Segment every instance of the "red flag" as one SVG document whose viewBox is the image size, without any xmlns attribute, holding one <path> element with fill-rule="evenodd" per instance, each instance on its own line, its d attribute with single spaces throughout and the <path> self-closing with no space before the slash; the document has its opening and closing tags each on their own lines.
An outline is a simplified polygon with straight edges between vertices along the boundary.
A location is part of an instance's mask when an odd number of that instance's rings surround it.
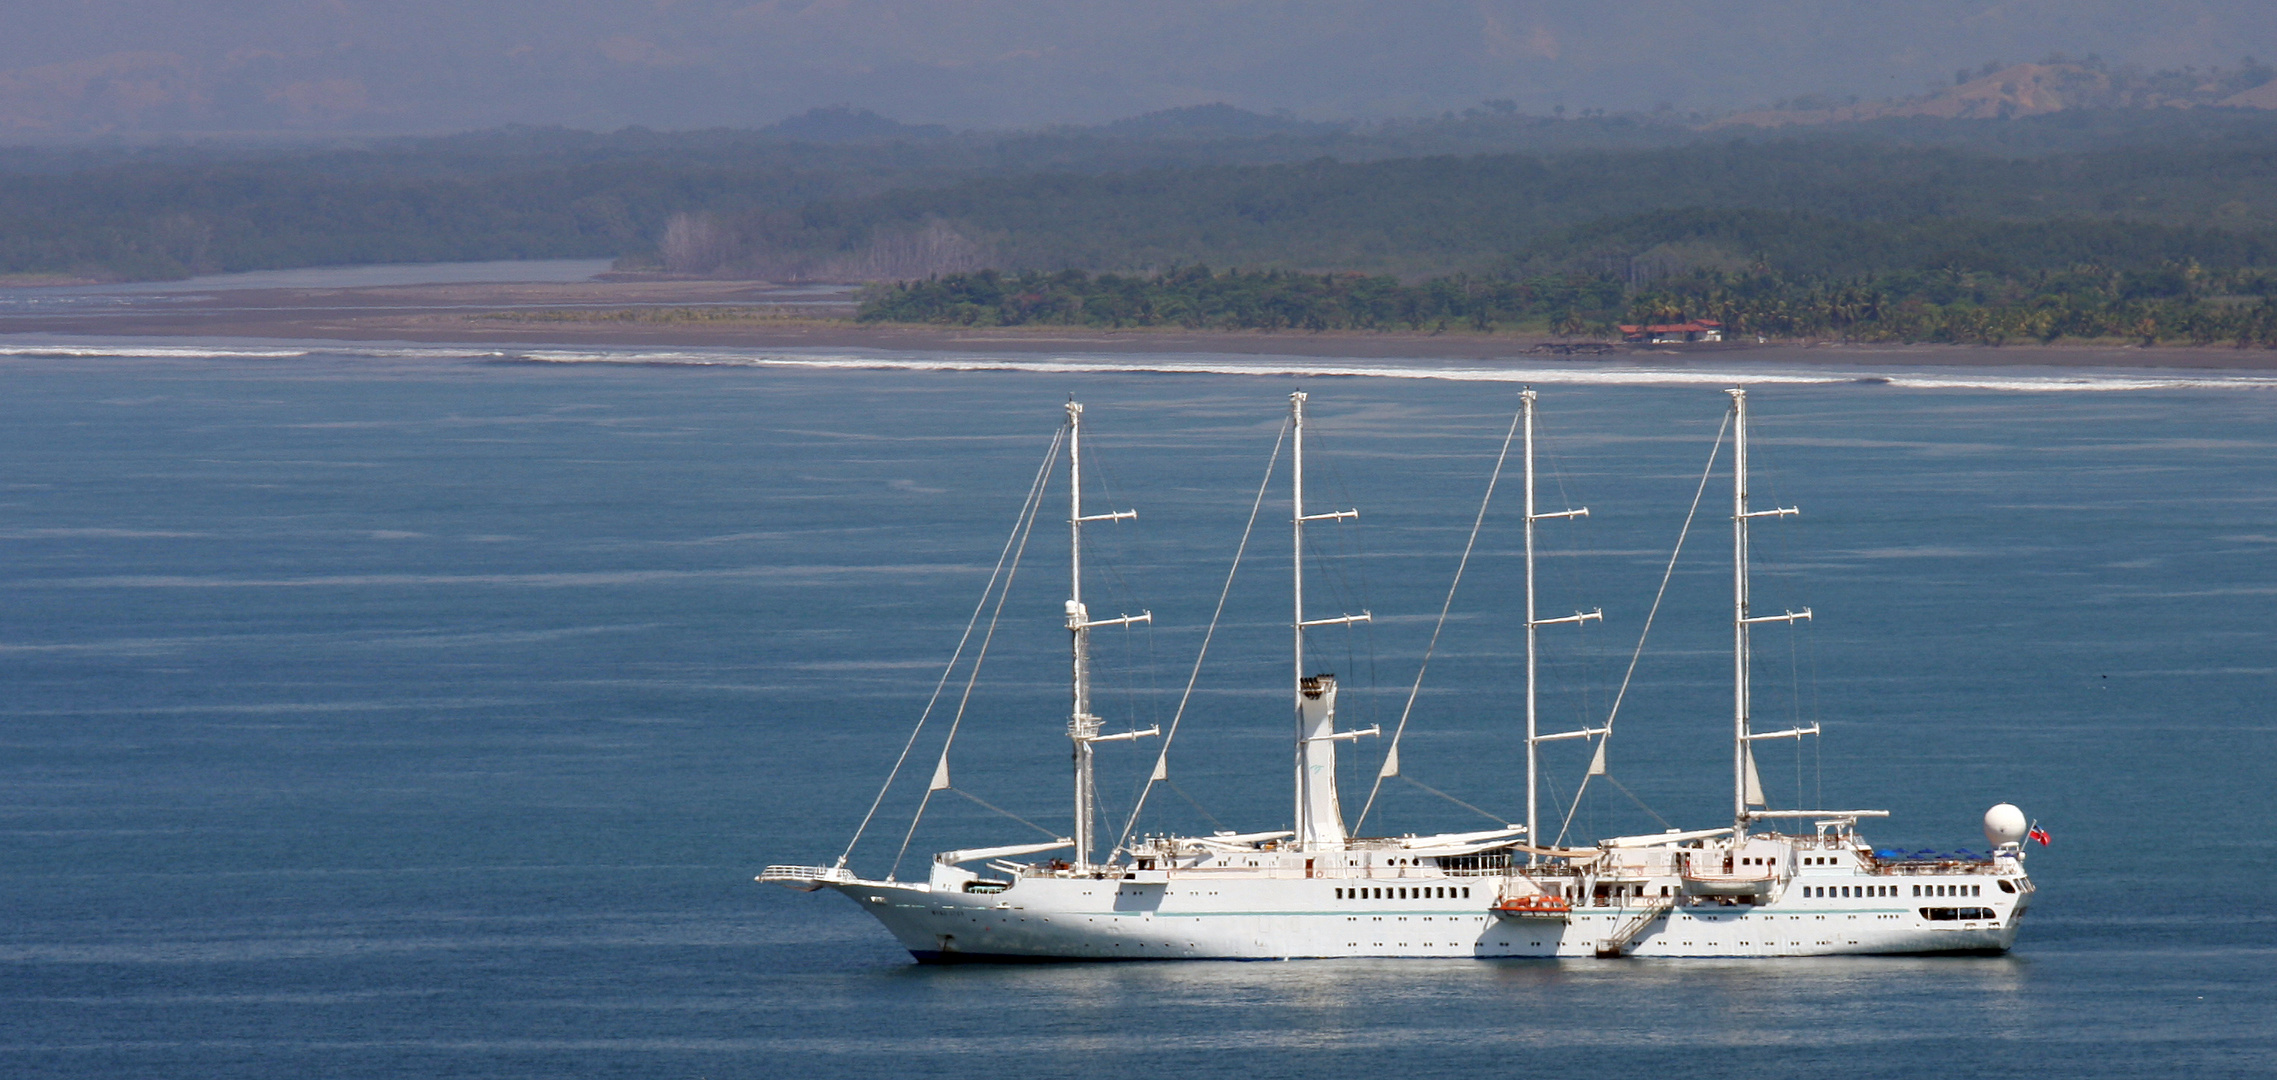
<svg viewBox="0 0 2277 1080">
<path fill-rule="evenodd" d="M 2051 842 L 2051 835 L 2045 830 L 2035 826 L 2030 829 L 2028 835 L 2030 839 L 2038 842 L 2043 846 L 2049 846 Z"/>
</svg>

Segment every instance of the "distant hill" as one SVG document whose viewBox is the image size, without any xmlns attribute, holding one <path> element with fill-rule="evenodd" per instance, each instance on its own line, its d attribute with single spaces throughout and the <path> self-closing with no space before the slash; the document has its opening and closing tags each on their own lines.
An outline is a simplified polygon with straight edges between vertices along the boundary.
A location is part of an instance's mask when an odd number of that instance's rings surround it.
<svg viewBox="0 0 2277 1080">
<path fill-rule="evenodd" d="M 1744 112 L 1716 120 L 1708 127 L 1817 125 L 1899 118 L 1990 120 L 2037 116 L 2077 109 L 2149 109 L 2215 106 L 2277 109 L 2277 71 L 2248 59 L 2238 70 L 2144 72 L 2092 63 L 2057 62 L 2019 64 L 1979 73 L 1941 91 L 1919 97 L 1889 101 L 1837 103 L 1805 97 L 1774 108 Z"/>
</svg>

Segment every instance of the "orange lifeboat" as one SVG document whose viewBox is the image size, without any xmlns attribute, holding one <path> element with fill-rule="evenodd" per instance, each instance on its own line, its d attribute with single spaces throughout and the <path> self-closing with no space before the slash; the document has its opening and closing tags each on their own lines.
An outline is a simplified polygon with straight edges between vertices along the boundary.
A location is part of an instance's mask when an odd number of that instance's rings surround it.
<svg viewBox="0 0 2277 1080">
<path fill-rule="evenodd" d="M 1505 898 L 1493 910 L 1501 915 L 1520 918 L 1544 918 L 1565 919 L 1571 915 L 1572 903 L 1566 898 L 1544 895 L 1526 895 Z"/>
</svg>

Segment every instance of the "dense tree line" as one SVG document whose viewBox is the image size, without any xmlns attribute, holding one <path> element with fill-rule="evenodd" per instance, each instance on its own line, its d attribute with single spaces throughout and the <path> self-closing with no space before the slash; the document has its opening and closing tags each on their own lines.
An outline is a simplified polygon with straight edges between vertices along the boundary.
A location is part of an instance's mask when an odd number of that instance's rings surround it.
<svg viewBox="0 0 2277 1080">
<path fill-rule="evenodd" d="M 992 270 L 945 275 L 873 288 L 864 298 L 857 317 L 872 322 L 918 322 L 974 326 L 1059 325 L 1285 330 L 1422 329 L 1457 323 L 1475 329 L 1569 313 L 1604 314 L 1626 303 L 1626 290 L 1620 280 L 1604 274 L 1544 275 L 1522 281 L 1445 277 L 1409 284 L 1389 275 L 1313 274 L 1274 270 L 1214 272 L 1199 264 L 1154 275 L 1092 275 L 1076 270 L 1007 274 Z"/>
<path fill-rule="evenodd" d="M 857 316 L 864 321 L 983 326 L 1051 325 L 1246 330 L 1538 331 L 1566 336 L 1613 337 L 1618 326 L 1716 318 L 1734 335 L 1862 341 L 2002 344 L 2069 339 L 2277 347 L 2277 273 L 2259 269 L 2211 271 L 2195 264 L 2169 264 L 2129 271 L 2088 264 L 2057 272 L 2005 275 L 1943 269 L 1850 278 L 1795 276 L 1760 267 L 1744 271 L 1700 270 L 1659 280 L 1640 290 L 1612 273 L 1571 273 L 1514 278 L 1454 276 L 1407 284 L 1392 276 L 1182 268 L 1155 275 L 1092 275 L 1079 271 L 951 274 L 872 288 Z"/>
</svg>

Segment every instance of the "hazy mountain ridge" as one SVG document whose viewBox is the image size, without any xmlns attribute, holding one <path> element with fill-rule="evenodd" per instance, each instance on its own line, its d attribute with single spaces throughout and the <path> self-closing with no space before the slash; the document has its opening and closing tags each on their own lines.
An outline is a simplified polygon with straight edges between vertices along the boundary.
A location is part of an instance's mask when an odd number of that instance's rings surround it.
<svg viewBox="0 0 2277 1080">
<path fill-rule="evenodd" d="M 1901 117 L 1978 120 L 2001 120 L 2082 109 L 2127 110 L 2209 107 L 2277 108 L 2277 72 L 2247 57 L 2237 70 L 2143 72 L 2134 68 L 2056 60 L 1981 71 L 1947 89 L 1919 97 L 1877 102 L 1818 106 L 1815 102 L 1742 112 L 1713 121 L 1709 127 L 1803 125 L 1858 122 Z"/>
</svg>

